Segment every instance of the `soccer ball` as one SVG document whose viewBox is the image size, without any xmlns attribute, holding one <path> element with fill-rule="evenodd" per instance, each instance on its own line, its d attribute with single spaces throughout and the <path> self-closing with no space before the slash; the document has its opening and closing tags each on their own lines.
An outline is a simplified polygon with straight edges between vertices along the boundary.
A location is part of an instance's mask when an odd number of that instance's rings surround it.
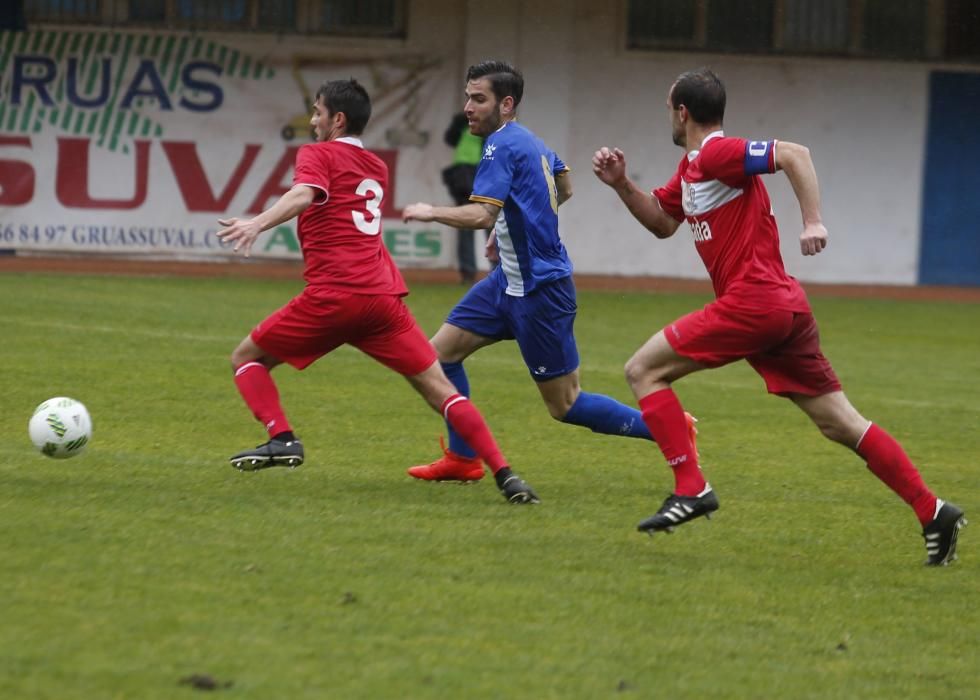
<svg viewBox="0 0 980 700">
<path fill-rule="evenodd" d="M 92 423 L 89 413 L 82 403 L 67 397 L 55 397 L 41 403 L 35 410 L 29 422 L 28 430 L 32 442 L 41 453 L 49 457 L 61 459 L 72 457 L 82 452 L 92 437 Z"/>
</svg>

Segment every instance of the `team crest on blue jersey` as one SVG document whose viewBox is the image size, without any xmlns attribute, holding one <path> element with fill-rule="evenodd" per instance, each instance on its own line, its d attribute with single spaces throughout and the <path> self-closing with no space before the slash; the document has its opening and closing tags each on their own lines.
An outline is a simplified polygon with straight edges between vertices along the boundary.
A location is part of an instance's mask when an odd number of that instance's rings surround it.
<svg viewBox="0 0 980 700">
<path fill-rule="evenodd" d="M 493 160 L 493 155 L 497 147 L 495 144 L 487 144 L 483 156 L 483 160 Z"/>
</svg>

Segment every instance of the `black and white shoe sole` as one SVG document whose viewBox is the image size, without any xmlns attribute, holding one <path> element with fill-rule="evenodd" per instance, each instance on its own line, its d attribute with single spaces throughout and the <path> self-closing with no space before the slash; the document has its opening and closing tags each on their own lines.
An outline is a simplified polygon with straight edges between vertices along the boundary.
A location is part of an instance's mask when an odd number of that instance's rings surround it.
<svg viewBox="0 0 980 700">
<path fill-rule="evenodd" d="M 524 490 L 520 490 L 513 492 L 508 492 L 507 485 L 514 480 L 519 480 L 518 476 L 510 476 L 504 483 L 500 490 L 509 503 L 516 504 L 537 504 L 541 501 L 529 491 Z"/>
<path fill-rule="evenodd" d="M 299 457 L 293 457 L 283 458 L 279 457 L 249 456 L 230 460 L 232 466 L 240 471 L 256 471 L 276 466 L 283 466 L 291 469 L 299 466 L 303 463 L 303 459 Z"/>
<path fill-rule="evenodd" d="M 959 532 L 968 522 L 965 517 L 961 517 L 955 524 L 946 556 L 938 562 L 926 561 L 926 566 L 946 566 L 957 559 L 956 549 Z M 927 537 L 927 554 L 932 557 L 932 553 L 929 547 L 938 546 L 938 542 L 933 542 Z"/>
<path fill-rule="evenodd" d="M 536 498 L 525 492 L 510 495 L 507 499 L 509 503 L 516 504 L 537 504 L 541 502 Z"/>
</svg>

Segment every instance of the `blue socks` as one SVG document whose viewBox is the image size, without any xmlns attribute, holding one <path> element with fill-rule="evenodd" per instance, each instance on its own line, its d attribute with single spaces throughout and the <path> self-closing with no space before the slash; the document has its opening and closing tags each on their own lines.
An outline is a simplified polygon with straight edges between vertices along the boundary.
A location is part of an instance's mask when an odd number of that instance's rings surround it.
<svg viewBox="0 0 980 700">
<path fill-rule="evenodd" d="M 567 423 L 586 427 L 597 433 L 632 437 L 653 440 L 639 410 L 627 406 L 605 395 L 592 394 L 582 391 L 562 421 Z"/>
<path fill-rule="evenodd" d="M 459 393 L 466 397 L 470 397 L 470 388 L 467 375 L 462 363 L 446 363 L 440 362 L 442 368 L 447 377 L 453 384 Z M 477 457 L 476 453 L 456 431 L 446 422 L 449 439 L 449 450 L 463 457 L 470 458 Z"/>
<path fill-rule="evenodd" d="M 630 407 L 605 395 L 593 394 L 582 391 L 561 422 L 586 427 L 596 433 L 653 440 L 639 410 Z M 470 397 L 470 389 L 468 378 L 462 363 L 441 363 L 442 369 L 461 395 Z M 447 423 L 450 451 L 466 458 L 476 457 L 476 453 L 452 427 Z"/>
</svg>

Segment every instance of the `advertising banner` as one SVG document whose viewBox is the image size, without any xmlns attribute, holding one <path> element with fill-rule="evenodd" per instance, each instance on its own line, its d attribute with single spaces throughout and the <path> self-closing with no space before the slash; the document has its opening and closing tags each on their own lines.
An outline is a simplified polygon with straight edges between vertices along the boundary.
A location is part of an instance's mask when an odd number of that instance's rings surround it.
<svg viewBox="0 0 980 700">
<path fill-rule="evenodd" d="M 457 88 L 441 57 L 403 53 L 331 51 L 325 39 L 233 35 L 62 28 L 0 33 L 0 249 L 19 252 L 95 253 L 205 259 L 231 255 L 216 239 L 217 218 L 254 215 L 270 205 L 290 187 L 296 150 L 310 138 L 311 106 L 317 87 L 328 79 L 355 77 L 372 95 L 373 115 L 363 142 L 388 163 L 391 181 L 383 201 L 384 239 L 400 266 L 450 267 L 449 230 L 433 225 L 401 223 L 400 208 L 420 198 L 438 202 L 447 199 L 437 175 L 448 154 L 439 133 L 433 138 L 421 125 L 447 119 Z M 299 258 L 294 220 L 262 235 L 252 252 L 255 257 Z"/>
</svg>

